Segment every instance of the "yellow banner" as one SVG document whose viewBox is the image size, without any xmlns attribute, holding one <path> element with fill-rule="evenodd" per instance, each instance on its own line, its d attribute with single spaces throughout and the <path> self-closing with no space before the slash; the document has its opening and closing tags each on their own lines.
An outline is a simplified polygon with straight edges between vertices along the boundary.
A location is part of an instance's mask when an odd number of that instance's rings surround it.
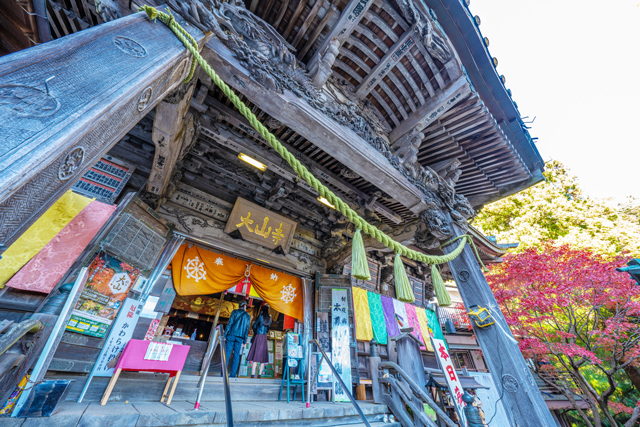
<svg viewBox="0 0 640 427">
<path fill-rule="evenodd" d="M 424 309 L 416 307 L 416 314 L 418 321 L 422 334 L 423 339 L 426 347 L 428 351 L 434 351 L 432 344 L 430 339 L 434 334 L 430 327 L 429 328 L 429 323 Z"/>
<path fill-rule="evenodd" d="M 12 277 L 16 273 L 48 243 L 79 213 L 93 200 L 72 192 L 68 191 L 55 203 L 16 241 L 3 253 L 0 262 L 0 289 L 4 286 Z"/>
<path fill-rule="evenodd" d="M 373 339 L 373 335 L 367 291 L 361 288 L 356 287 L 352 287 L 356 325 L 356 334 L 357 340 L 369 341 Z"/>
</svg>

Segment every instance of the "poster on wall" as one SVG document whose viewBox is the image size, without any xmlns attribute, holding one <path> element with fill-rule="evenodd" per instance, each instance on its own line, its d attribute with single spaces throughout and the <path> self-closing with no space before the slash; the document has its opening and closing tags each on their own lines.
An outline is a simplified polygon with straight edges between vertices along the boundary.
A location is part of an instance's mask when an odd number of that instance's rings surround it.
<svg viewBox="0 0 640 427">
<path fill-rule="evenodd" d="M 461 425 L 466 425 L 463 408 L 467 405 L 462 399 L 462 397 L 464 390 L 459 379 L 452 361 L 445 344 L 445 341 L 431 337 L 436 356 L 439 364 L 444 374 L 445 382 L 446 380 L 457 414 L 462 421 Z"/>
<path fill-rule="evenodd" d="M 331 311 L 332 321 L 331 325 L 332 353 L 332 364 L 346 386 L 350 388 L 349 392 L 352 392 L 351 387 L 352 384 L 349 327 L 348 298 L 348 293 L 347 289 L 332 289 L 332 300 Z M 339 402 L 348 402 L 350 401 L 345 391 L 335 377 L 333 383 L 333 393 L 334 401 Z"/>
<path fill-rule="evenodd" d="M 115 363 L 109 363 L 119 355 L 131 338 L 141 312 L 144 306 L 144 301 L 138 301 L 128 297 L 123 303 L 123 307 L 112 326 L 113 330 L 103 347 L 99 355 L 94 373 L 94 376 L 111 377 L 114 372 Z"/>
<path fill-rule="evenodd" d="M 136 280 L 139 274 L 138 270 L 112 256 L 101 252 L 94 260 L 89 268 L 89 276 L 76 304 L 66 329 L 75 332 L 99 338 L 105 337 L 109 328 L 121 307 L 131 286 Z"/>
</svg>

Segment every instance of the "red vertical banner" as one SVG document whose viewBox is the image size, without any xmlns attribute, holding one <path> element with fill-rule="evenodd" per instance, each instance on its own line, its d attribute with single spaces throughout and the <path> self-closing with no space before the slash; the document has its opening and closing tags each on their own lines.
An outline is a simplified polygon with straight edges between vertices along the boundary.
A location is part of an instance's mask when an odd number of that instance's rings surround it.
<svg viewBox="0 0 640 427">
<path fill-rule="evenodd" d="M 283 329 L 291 329 L 293 330 L 295 326 L 295 318 L 287 315 L 285 315 Z"/>
</svg>

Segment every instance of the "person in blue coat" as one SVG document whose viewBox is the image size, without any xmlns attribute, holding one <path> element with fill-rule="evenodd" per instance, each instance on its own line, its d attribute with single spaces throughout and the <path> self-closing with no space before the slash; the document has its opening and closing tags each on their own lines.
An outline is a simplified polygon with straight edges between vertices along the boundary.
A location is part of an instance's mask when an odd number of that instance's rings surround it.
<svg viewBox="0 0 640 427">
<path fill-rule="evenodd" d="M 227 324 L 225 335 L 226 342 L 225 346 L 226 358 L 226 363 L 228 368 L 232 351 L 233 353 L 232 365 L 230 371 L 230 377 L 236 377 L 241 357 L 245 347 L 248 334 L 251 317 L 246 311 L 247 302 L 242 300 L 239 304 L 239 308 L 233 311 Z"/>
</svg>

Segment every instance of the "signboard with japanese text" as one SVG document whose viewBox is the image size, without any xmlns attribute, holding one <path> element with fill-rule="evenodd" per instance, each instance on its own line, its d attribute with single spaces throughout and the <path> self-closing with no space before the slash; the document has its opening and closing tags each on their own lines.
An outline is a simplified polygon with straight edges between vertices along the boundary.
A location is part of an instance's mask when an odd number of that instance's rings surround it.
<svg viewBox="0 0 640 427">
<path fill-rule="evenodd" d="M 117 197 L 125 186 L 135 169 L 135 166 L 109 155 L 105 155 L 84 174 L 71 189 L 76 192 L 110 204 L 114 203 Z"/>
<path fill-rule="evenodd" d="M 323 312 L 318 312 L 316 322 L 316 333 L 317 339 L 323 351 L 328 354 L 330 353 L 330 338 L 329 313 Z M 317 394 L 315 390 L 321 389 L 320 390 L 332 389 L 333 378 L 331 370 L 326 360 L 318 358 L 321 362 L 320 366 L 315 368 L 318 374 L 317 382 L 314 386 L 313 394 Z"/>
<path fill-rule="evenodd" d="M 348 293 L 347 289 L 332 289 L 331 323 L 332 364 L 346 386 L 350 388 L 352 384 L 351 369 L 351 356 L 350 347 L 348 297 Z M 345 391 L 335 377 L 333 383 L 334 391 L 333 396 L 335 402 L 349 402 L 350 400 Z"/>
<path fill-rule="evenodd" d="M 99 338 L 105 337 L 109 328 L 121 307 L 131 286 L 136 280 L 139 274 L 138 270 L 112 256 L 102 252 L 97 256 L 89 267 L 88 278 L 73 311 L 66 329 L 75 332 Z"/>
<path fill-rule="evenodd" d="M 464 391 L 457 374 L 452 360 L 445 344 L 445 341 L 431 337 L 432 342 L 439 365 L 442 370 L 450 392 L 457 414 L 462 421 L 461 425 L 466 425 L 463 409 L 466 405 L 462 398 Z"/>
<path fill-rule="evenodd" d="M 110 361 L 119 355 L 131 338 L 141 312 L 144 306 L 144 301 L 138 301 L 128 297 L 124 302 L 116 320 L 112 326 L 112 330 L 107 341 L 104 345 L 97 360 L 94 376 L 111 377 L 114 372 L 115 363 L 109 364 Z"/>
<path fill-rule="evenodd" d="M 164 287 L 155 307 L 154 311 L 166 314 L 169 313 L 173 303 L 176 296 L 176 292 L 174 288 L 173 281 L 170 276 L 166 282 Z"/>
<path fill-rule="evenodd" d="M 271 249 L 281 246 L 284 252 L 287 253 L 293 239 L 297 223 L 283 216 L 277 214 L 244 199 L 238 198 L 230 215 L 225 227 L 224 232 L 229 233 L 239 229 L 243 239 Z"/>
</svg>

